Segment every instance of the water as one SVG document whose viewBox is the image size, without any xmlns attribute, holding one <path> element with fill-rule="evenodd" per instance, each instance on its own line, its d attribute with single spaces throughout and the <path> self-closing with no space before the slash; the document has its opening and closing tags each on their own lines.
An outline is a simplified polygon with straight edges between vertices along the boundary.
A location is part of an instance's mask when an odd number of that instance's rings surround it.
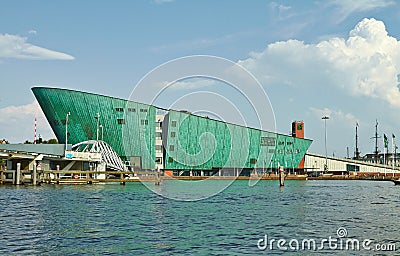
<svg viewBox="0 0 400 256">
<path fill-rule="evenodd" d="M 284 189 L 280 189 L 277 181 L 260 181 L 255 187 L 249 187 L 247 181 L 235 181 L 230 187 L 219 194 L 208 199 L 194 202 L 183 202 L 166 199 L 155 194 L 139 183 L 121 185 L 45 185 L 37 187 L 11 186 L 0 186 L 0 255 L 18 254 L 23 255 L 206 255 L 281 254 L 279 249 L 260 251 L 257 246 L 257 241 L 267 235 L 269 239 L 327 239 L 331 236 L 337 238 L 336 230 L 341 227 L 346 228 L 348 237 L 362 239 L 373 239 L 375 243 L 396 243 L 396 247 L 400 248 L 400 226 L 399 222 L 400 188 L 389 182 L 367 181 L 286 181 Z M 351 254 L 370 255 L 398 255 L 400 250 L 382 253 L 367 251 L 309 251 L 301 250 L 293 253 L 297 255 L 321 254 L 326 253 L 347 255 Z M 174 186 L 166 181 L 161 186 Z"/>
</svg>

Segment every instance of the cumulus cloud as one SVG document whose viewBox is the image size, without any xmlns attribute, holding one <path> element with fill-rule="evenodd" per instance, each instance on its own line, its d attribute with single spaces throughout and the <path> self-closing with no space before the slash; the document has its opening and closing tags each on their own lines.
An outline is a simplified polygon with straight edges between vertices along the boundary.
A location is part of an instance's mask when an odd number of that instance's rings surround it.
<svg viewBox="0 0 400 256">
<path fill-rule="evenodd" d="M 34 129 L 34 118 L 37 117 L 37 133 L 42 135 L 45 138 L 53 138 L 55 137 L 37 101 L 35 101 L 29 104 L 17 106 L 8 106 L 0 109 L 0 124 L 1 128 L 0 139 L 6 139 L 13 143 L 24 142 L 20 140 L 28 140 L 33 141 Z"/>
<path fill-rule="evenodd" d="M 73 56 L 63 53 L 51 50 L 37 46 L 31 44 L 27 42 L 27 38 L 16 35 L 4 34 L 0 34 L 0 58 L 14 58 L 21 59 L 44 60 L 73 60 L 74 58 Z"/>
<path fill-rule="evenodd" d="M 303 86 L 314 87 L 332 87 L 339 88 L 353 96 L 357 96 L 381 99 L 393 106 L 400 107 L 400 97 L 398 76 L 400 72 L 400 43 L 396 38 L 389 36 L 383 22 L 372 18 L 363 20 L 356 25 L 347 38 L 340 38 L 336 37 L 313 44 L 308 44 L 302 41 L 292 40 L 278 42 L 268 45 L 264 51 L 251 53 L 249 58 L 238 63 L 251 71 L 265 85 L 284 84 L 295 87 Z"/>
</svg>

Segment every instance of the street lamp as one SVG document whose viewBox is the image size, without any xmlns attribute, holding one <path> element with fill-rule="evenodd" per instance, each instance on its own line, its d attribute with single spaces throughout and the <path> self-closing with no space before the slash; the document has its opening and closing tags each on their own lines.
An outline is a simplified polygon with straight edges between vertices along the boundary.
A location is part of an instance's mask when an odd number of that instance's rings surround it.
<svg viewBox="0 0 400 256">
<path fill-rule="evenodd" d="M 66 127 L 64 128 L 66 128 L 65 135 L 65 151 L 67 151 L 68 139 L 68 118 L 70 114 L 70 113 L 69 111 L 66 115 L 66 124 L 65 122 Z"/>
<path fill-rule="evenodd" d="M 323 121 L 324 119 L 325 125 L 325 162 L 324 171 L 326 172 L 328 171 L 327 156 L 327 125 L 326 121 L 330 118 L 327 116 L 322 117 Z"/>
<path fill-rule="evenodd" d="M 101 140 L 105 140 L 103 139 L 104 133 L 104 128 L 102 124 L 99 125 L 99 126 L 101 129 Z"/>
<path fill-rule="evenodd" d="M 95 118 L 97 119 L 96 135 L 96 140 L 100 139 L 99 138 L 99 120 L 100 114 L 98 111 Z"/>
</svg>

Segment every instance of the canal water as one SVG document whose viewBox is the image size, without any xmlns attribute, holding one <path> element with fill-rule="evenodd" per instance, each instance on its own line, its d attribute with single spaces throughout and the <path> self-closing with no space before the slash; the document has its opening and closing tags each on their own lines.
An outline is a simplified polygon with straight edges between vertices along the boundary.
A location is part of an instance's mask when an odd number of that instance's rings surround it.
<svg viewBox="0 0 400 256">
<path fill-rule="evenodd" d="M 400 255 L 400 186 L 394 186 L 391 182 L 375 181 L 286 181 L 284 189 L 280 189 L 277 181 L 261 181 L 251 188 L 246 181 L 235 181 L 231 186 L 214 196 L 203 200 L 191 202 L 176 201 L 159 196 L 140 183 L 130 183 L 125 186 L 117 184 L 95 185 L 44 185 L 36 187 L 28 186 L 0 186 L 0 255 L 204 255 L 282 254 L 289 251 L 294 255 L 326 254 L 345 255 Z M 359 249 L 350 245 L 346 248 L 345 244 L 348 239 L 360 241 Z M 174 182 L 164 181 L 161 186 L 174 186 Z M 330 244 L 322 243 L 323 239 L 335 241 Z M 317 248 L 313 248 L 311 241 L 315 241 Z M 396 252 L 390 245 L 396 245 Z M 212 183 L 221 181 L 206 181 Z M 387 251 L 377 251 L 383 248 Z"/>
</svg>

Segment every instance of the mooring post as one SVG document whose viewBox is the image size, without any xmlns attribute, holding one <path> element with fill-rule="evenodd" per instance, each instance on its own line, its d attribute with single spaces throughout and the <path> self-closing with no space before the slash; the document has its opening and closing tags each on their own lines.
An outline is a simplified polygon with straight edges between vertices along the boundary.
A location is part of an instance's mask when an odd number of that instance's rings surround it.
<svg viewBox="0 0 400 256">
<path fill-rule="evenodd" d="M 58 164 L 56 167 L 56 174 L 55 172 L 54 177 L 56 184 L 59 184 L 59 175 L 60 167 Z"/>
<path fill-rule="evenodd" d="M 284 187 L 284 181 L 285 177 L 284 174 L 284 170 L 283 166 L 280 166 L 279 169 L 279 179 L 281 188 L 283 185 Z"/>
<path fill-rule="evenodd" d="M 157 167 L 156 174 L 155 185 L 158 185 L 156 186 L 160 185 L 160 172 L 158 168 Z"/>
<path fill-rule="evenodd" d="M 37 184 L 37 165 L 35 161 L 34 160 L 33 168 L 33 172 L 32 176 L 33 174 L 32 181 L 33 185 L 36 186 Z"/>
<path fill-rule="evenodd" d="M 0 174 L 0 184 L 4 184 L 5 183 L 4 179 L 5 179 L 4 175 L 4 171 L 1 167 Z"/>
<path fill-rule="evenodd" d="M 122 172 L 120 175 L 120 185 L 125 185 L 124 176 L 124 175 Z"/>
<path fill-rule="evenodd" d="M 16 183 L 16 185 L 20 185 L 21 183 L 21 176 L 20 178 L 21 174 L 21 163 L 17 163 L 16 178 L 15 177 Z"/>
</svg>

